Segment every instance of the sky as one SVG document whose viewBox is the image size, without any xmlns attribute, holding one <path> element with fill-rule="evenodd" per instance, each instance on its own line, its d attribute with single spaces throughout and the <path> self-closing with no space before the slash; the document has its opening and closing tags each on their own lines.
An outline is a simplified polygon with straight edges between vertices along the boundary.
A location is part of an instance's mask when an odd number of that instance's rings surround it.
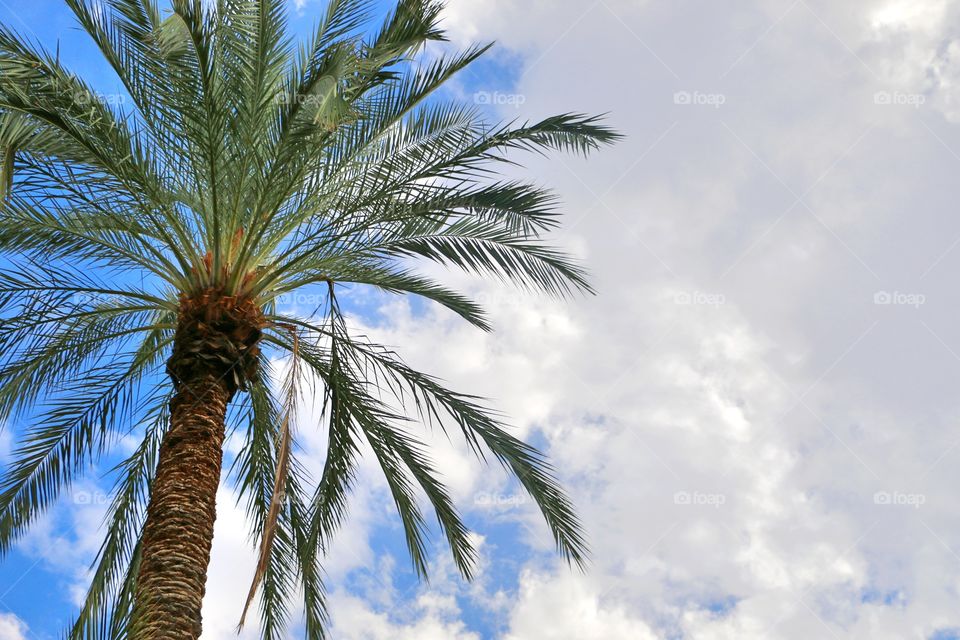
<svg viewBox="0 0 960 640">
<path fill-rule="evenodd" d="M 586 573 L 571 572 L 556 555 L 534 507 L 498 469 L 473 462 L 464 447 L 437 436 L 433 455 L 476 534 L 482 564 L 475 583 L 462 583 L 438 543 L 429 586 L 413 581 L 395 515 L 372 460 L 364 463 L 348 520 L 325 563 L 335 638 L 348 640 L 613 639 L 765 640 L 818 638 L 951 640 L 960 637 L 960 291 L 960 216 L 955 215 L 960 169 L 960 2 L 943 0 L 675 0 L 449 0 L 444 24 L 454 45 L 497 40 L 491 59 L 457 78 L 448 92 L 508 120 L 530 120 L 560 112 L 605 113 L 627 139 L 590 159 L 526 156 L 520 174 L 556 188 L 563 200 L 564 223 L 553 239 L 589 265 L 598 296 L 551 301 L 448 273 L 446 277 L 489 306 L 496 332 L 483 335 L 440 309 L 388 298 L 359 298 L 354 323 L 372 337 L 397 348 L 409 363 L 446 379 L 454 388 L 490 398 L 521 435 L 547 450 L 585 520 L 594 553 Z M 98 546 L 106 486 L 94 471 L 0 564 L 0 640 L 52 639 L 69 619 Z M 255 560 L 232 490 L 222 489 L 204 617 L 204 639 L 231 639 Z M 52 46 L 60 38 L 62 58 L 110 92 L 110 77 L 73 28 L 65 7 L 51 0 L 0 0 L 0 20 Z M 306 31 L 323 9 L 322 0 L 298 0 L 292 7 L 294 28 Z M 318 465 L 323 459 L 323 434 L 300 430 L 300 444 Z"/>
</svg>

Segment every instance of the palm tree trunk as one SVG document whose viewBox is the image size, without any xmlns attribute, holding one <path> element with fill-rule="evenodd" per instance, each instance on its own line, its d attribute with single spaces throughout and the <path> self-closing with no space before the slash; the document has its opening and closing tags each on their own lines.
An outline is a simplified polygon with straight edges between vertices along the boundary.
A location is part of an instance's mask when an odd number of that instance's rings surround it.
<svg viewBox="0 0 960 640">
<path fill-rule="evenodd" d="M 213 537 L 216 495 L 220 480 L 227 405 L 234 392 L 225 380 L 210 373 L 203 373 L 190 380 L 181 381 L 171 402 L 171 426 L 161 444 L 158 465 L 143 533 L 141 561 L 129 637 L 135 640 L 198 639 L 201 633 L 201 610 Z"/>
</svg>

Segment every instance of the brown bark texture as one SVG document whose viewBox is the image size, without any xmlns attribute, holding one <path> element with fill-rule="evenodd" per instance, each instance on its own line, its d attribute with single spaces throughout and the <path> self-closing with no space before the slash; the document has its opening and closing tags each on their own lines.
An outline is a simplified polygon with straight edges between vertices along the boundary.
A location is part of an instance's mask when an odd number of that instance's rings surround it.
<svg viewBox="0 0 960 640">
<path fill-rule="evenodd" d="M 216 509 L 216 498 L 221 472 L 226 410 L 233 392 L 223 379 L 209 373 L 196 380 L 182 381 L 171 403 L 171 426 L 162 443 L 142 540 L 142 553 L 129 637 L 135 640 L 198 639 L 201 632 L 201 610 L 212 543 Z"/>
<path fill-rule="evenodd" d="M 201 613 L 216 516 L 216 495 L 220 480 L 227 408 L 234 394 L 249 382 L 257 372 L 260 340 L 265 322 L 260 308 L 249 298 L 224 294 L 222 289 L 213 287 L 190 295 L 181 295 L 173 352 L 166 366 L 176 390 L 170 406 L 170 428 L 162 442 L 141 542 L 141 557 L 129 635 L 134 640 L 196 640 L 201 634 Z"/>
</svg>

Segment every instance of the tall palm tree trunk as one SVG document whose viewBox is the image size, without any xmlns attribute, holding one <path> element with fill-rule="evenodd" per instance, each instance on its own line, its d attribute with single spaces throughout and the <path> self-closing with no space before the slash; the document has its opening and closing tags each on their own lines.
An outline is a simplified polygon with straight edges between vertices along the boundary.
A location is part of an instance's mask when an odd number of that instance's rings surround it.
<svg viewBox="0 0 960 640">
<path fill-rule="evenodd" d="M 142 553 L 130 634 L 133 640 L 175 639 L 198 639 L 201 632 L 201 612 L 214 529 L 216 496 L 221 472 L 226 410 L 234 391 L 222 377 L 204 371 L 193 380 L 181 380 L 171 404 L 171 427 L 162 441 L 157 469 L 142 539 Z"/>
<path fill-rule="evenodd" d="M 250 298 L 224 294 L 221 288 L 213 287 L 181 297 L 172 354 L 166 366 L 176 391 L 170 406 L 170 427 L 162 443 L 141 543 L 141 558 L 129 636 L 134 640 L 197 640 L 202 630 L 201 612 L 216 516 L 216 495 L 220 480 L 227 408 L 233 396 L 257 370 L 263 313 Z"/>
</svg>

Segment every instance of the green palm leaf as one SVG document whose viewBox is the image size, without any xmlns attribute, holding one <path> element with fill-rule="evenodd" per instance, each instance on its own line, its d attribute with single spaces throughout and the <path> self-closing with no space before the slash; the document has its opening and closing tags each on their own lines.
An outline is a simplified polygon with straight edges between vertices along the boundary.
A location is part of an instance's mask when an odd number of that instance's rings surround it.
<svg viewBox="0 0 960 640">
<path fill-rule="evenodd" d="M 569 113 L 530 123 L 497 123 L 444 88 L 485 54 L 489 45 L 425 57 L 426 44 L 443 40 L 441 2 L 402 0 L 380 21 L 372 0 L 331 0 L 310 41 L 298 45 L 290 35 L 286 0 L 172 0 L 167 12 L 154 0 L 65 0 L 129 97 L 128 105 L 112 106 L 45 48 L 0 24 L 0 419 L 15 426 L 20 441 L 0 479 L 0 555 L 8 553 L 36 519 L 93 466 L 110 460 L 114 491 L 87 595 L 68 633 L 74 640 L 128 637 L 143 624 L 148 578 L 157 577 L 157 546 L 151 538 L 155 497 L 171 487 L 169 454 L 205 408 L 188 397 L 198 379 L 223 392 L 228 405 L 216 426 L 243 441 L 226 476 L 247 515 L 260 560 L 251 591 L 265 638 L 283 638 L 299 599 L 306 614 L 307 638 L 324 638 L 329 621 L 321 564 L 347 514 L 360 456 L 369 450 L 383 472 L 417 574 L 427 577 L 432 514 L 462 576 L 472 578 L 477 558 L 467 528 L 416 429 L 431 424 L 460 433 L 480 459 L 491 455 L 518 480 L 539 507 L 563 557 L 582 567 L 588 552 L 580 521 L 546 457 L 516 438 L 478 398 L 456 393 L 429 375 L 411 368 L 394 352 L 355 333 L 338 299 L 359 286 L 440 304 L 483 331 L 493 329 L 482 304 L 423 271 L 427 262 L 557 296 L 592 291 L 584 269 L 545 237 L 560 224 L 558 201 L 547 188 L 499 173 L 521 152 L 587 154 L 619 138 L 599 118 Z M 328 446 L 319 477 L 310 477 L 293 431 L 295 399 L 310 389 L 324 400 L 317 422 L 296 427 L 324 430 Z M 277 311 L 285 296 L 321 291 L 316 312 L 302 317 Z M 277 384 L 270 363 L 292 357 L 304 366 L 298 384 Z M 117 462 L 114 445 L 131 433 L 141 440 L 133 452 Z"/>
</svg>

